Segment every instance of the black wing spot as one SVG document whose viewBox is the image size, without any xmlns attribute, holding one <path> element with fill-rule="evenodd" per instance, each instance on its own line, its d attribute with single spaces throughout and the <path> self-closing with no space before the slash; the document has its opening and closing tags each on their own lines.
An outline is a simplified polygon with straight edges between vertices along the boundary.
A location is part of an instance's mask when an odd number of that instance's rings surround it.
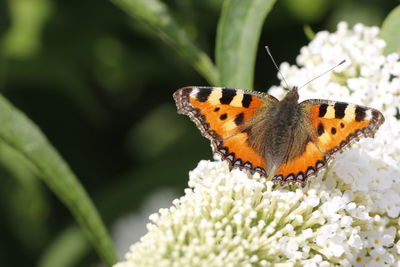
<svg viewBox="0 0 400 267">
<path fill-rule="evenodd" d="M 230 103 L 235 96 L 236 96 L 236 92 L 234 90 L 230 89 L 222 89 L 222 97 L 220 99 L 220 103 L 223 104 L 230 104 Z"/>
<path fill-rule="evenodd" d="M 206 102 L 208 99 L 211 93 L 211 89 L 205 88 L 201 89 L 199 89 L 199 91 L 196 95 L 196 99 L 200 102 Z"/>
<path fill-rule="evenodd" d="M 334 107 L 335 111 L 335 118 L 341 119 L 344 118 L 345 114 L 345 111 L 348 105 L 347 103 L 340 102 L 336 102 L 338 103 L 335 103 Z"/>
<path fill-rule="evenodd" d="M 328 105 L 329 104 L 321 104 L 319 108 L 319 117 L 324 117 L 327 111 Z"/>
<path fill-rule="evenodd" d="M 344 123 L 340 123 L 340 127 L 343 128 L 345 127 Z"/>
<path fill-rule="evenodd" d="M 220 117 L 220 120 L 225 120 L 227 118 L 227 114 L 225 113 L 221 115 L 220 115 L 219 119 Z"/>
<path fill-rule="evenodd" d="M 217 112 L 221 109 L 218 107 L 214 109 L 214 112 Z"/>
<path fill-rule="evenodd" d="M 319 136 L 321 136 L 324 132 L 324 127 L 322 123 L 319 123 L 317 130 L 318 137 Z"/>
<path fill-rule="evenodd" d="M 235 124 L 238 126 L 243 123 L 244 115 L 243 111 L 242 113 L 240 113 L 237 115 L 236 116 L 234 120 Z"/>
<path fill-rule="evenodd" d="M 252 96 L 248 94 L 244 94 L 242 101 L 242 106 L 246 108 L 248 108 L 249 107 L 252 100 Z"/>
<path fill-rule="evenodd" d="M 333 127 L 331 128 L 331 132 L 334 136 L 335 135 L 337 131 L 335 127 Z"/>
<path fill-rule="evenodd" d="M 366 115 L 366 111 L 367 109 L 360 106 L 356 106 L 355 113 L 355 120 L 359 122 L 359 121 L 363 121 L 365 119 Z"/>
</svg>

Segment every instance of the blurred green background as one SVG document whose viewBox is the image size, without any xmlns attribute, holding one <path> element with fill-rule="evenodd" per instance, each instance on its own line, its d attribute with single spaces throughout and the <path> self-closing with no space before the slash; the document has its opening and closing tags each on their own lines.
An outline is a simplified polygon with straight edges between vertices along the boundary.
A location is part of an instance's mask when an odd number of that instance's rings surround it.
<svg viewBox="0 0 400 267">
<path fill-rule="evenodd" d="M 92 1 L 2 0 L 0 6 L 0 92 L 14 105 L 36 123 L 75 173 L 93 200 L 108 229 L 114 229 L 113 224 L 120 218 L 139 211 L 150 195 L 161 190 L 172 191 L 171 195 L 181 196 L 188 180 L 188 172 L 196 166 L 199 160 L 212 158 L 209 143 L 187 117 L 178 115 L 172 97 L 173 91 L 184 86 L 209 84 L 163 34 L 140 18 L 140 10 L 132 14 L 121 1 Z M 38 177 L 38 173 L 11 147 L 0 138 L 0 266 L 98 266 L 101 261 L 81 232 L 70 212 Z M 308 43 L 304 28 L 308 24 L 314 32 L 325 30 L 334 31 L 338 22 L 343 20 L 353 24 L 357 22 L 380 26 L 387 15 L 399 2 L 394 0 L 280 0 L 275 4 L 262 29 L 256 57 L 254 88 L 265 91 L 270 86 L 278 83 L 276 72 L 264 49 L 264 45 L 269 45 L 277 62 L 287 61 L 293 64 L 300 48 Z M 223 0 L 169 0 L 164 2 L 172 16 L 194 43 L 212 59 L 214 58 L 217 27 Z M 143 228 L 149 214 L 136 213 L 144 218 L 142 225 L 131 225 L 132 230 L 137 227 Z M 168 208 L 170 201 L 162 204 Z M 129 250 L 125 247 L 119 255 Z"/>
</svg>

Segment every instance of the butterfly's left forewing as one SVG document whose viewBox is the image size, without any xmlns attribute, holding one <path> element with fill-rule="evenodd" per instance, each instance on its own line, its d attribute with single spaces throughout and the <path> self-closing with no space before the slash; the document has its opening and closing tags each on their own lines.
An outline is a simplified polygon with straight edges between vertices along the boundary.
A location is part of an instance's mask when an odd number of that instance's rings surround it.
<svg viewBox="0 0 400 267">
<path fill-rule="evenodd" d="M 211 140 L 213 151 L 229 162 L 230 166 L 248 170 L 266 175 L 265 169 L 266 165 L 265 160 L 262 156 L 249 146 L 248 140 L 249 136 L 244 127 L 250 119 L 259 111 L 261 107 L 269 102 L 278 102 L 275 98 L 266 94 L 244 90 L 214 87 L 186 87 L 180 89 L 174 93 L 174 98 L 178 108 L 178 112 L 189 116 L 196 124 L 203 136 Z"/>
</svg>

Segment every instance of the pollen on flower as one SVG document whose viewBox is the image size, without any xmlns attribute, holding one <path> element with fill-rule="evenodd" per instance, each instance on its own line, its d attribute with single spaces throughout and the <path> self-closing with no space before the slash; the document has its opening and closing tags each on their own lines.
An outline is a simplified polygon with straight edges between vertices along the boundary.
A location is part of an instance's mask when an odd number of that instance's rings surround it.
<svg viewBox="0 0 400 267">
<path fill-rule="evenodd" d="M 278 187 L 258 174 L 253 175 L 239 170 L 229 171 L 228 165 L 222 161 L 201 161 L 195 169 L 190 172 L 189 186 L 182 197 L 173 201 L 171 207 L 150 216 L 147 234 L 138 242 L 132 245 L 126 256 L 126 261 L 118 263 L 117 267 L 140 266 L 348 266 L 400 266 L 400 168 L 400 123 L 396 115 L 400 109 L 400 60 L 397 54 L 383 55 L 385 43 L 379 37 L 379 28 L 358 24 L 351 28 L 342 21 L 334 33 L 318 32 L 310 44 L 301 49 L 297 60 L 298 66 L 282 63 L 280 68 L 289 85 L 302 85 L 343 59 L 347 62 L 328 74 L 302 88 L 301 96 L 309 98 L 325 98 L 365 105 L 378 109 L 384 114 L 386 121 L 373 139 L 366 139 L 339 155 L 327 171 L 311 179 L 309 185 L 303 189 L 290 190 Z M 285 93 L 283 88 L 275 86 L 269 92 L 278 98 Z"/>
</svg>

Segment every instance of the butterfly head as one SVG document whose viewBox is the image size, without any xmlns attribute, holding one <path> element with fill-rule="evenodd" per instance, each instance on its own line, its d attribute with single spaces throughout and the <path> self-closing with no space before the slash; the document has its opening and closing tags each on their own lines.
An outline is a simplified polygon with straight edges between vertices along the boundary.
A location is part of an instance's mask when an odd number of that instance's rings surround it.
<svg viewBox="0 0 400 267">
<path fill-rule="evenodd" d="M 292 102 L 297 103 L 299 99 L 298 88 L 299 87 L 295 86 L 290 90 L 289 90 L 285 97 L 281 100 L 287 102 Z"/>
</svg>

